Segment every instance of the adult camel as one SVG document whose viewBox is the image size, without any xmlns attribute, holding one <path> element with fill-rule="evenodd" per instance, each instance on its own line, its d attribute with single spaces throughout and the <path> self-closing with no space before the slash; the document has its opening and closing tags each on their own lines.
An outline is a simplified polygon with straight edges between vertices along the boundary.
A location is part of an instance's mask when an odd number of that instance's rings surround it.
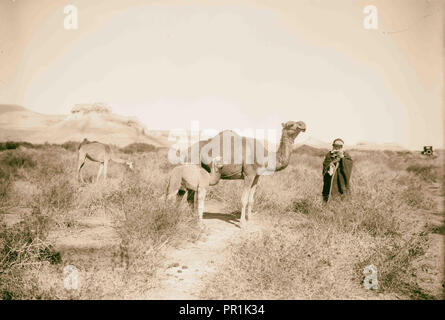
<svg viewBox="0 0 445 320">
<path fill-rule="evenodd" d="M 108 162 L 111 160 L 117 163 L 125 164 L 131 169 L 133 169 L 133 163 L 129 161 L 118 158 L 111 149 L 109 145 L 105 144 L 95 141 L 91 142 L 86 139 L 85 138 L 79 146 L 78 152 L 77 179 L 84 183 L 83 177 L 81 173 L 81 170 L 85 163 L 86 159 L 88 159 L 94 162 L 99 162 L 100 164 L 96 181 L 97 183 L 102 172 L 105 180 L 107 175 Z"/>
<path fill-rule="evenodd" d="M 190 147 L 186 156 L 186 159 L 194 160 L 192 154 L 200 156 L 198 160 L 203 168 L 210 172 L 209 164 L 213 156 L 221 156 L 223 159 L 223 163 L 220 169 L 221 179 L 229 180 L 244 179 L 244 185 L 241 200 L 242 207 L 241 211 L 240 224 L 243 228 L 251 213 L 254 202 L 254 196 L 260 175 L 269 175 L 284 169 L 288 166 L 292 150 L 292 146 L 299 133 L 306 131 L 306 124 L 301 121 L 289 121 L 282 124 L 282 133 L 279 147 L 276 152 L 270 152 L 256 139 L 247 137 L 243 137 L 230 130 L 224 130 L 214 137 L 208 140 L 201 141 Z"/>
</svg>

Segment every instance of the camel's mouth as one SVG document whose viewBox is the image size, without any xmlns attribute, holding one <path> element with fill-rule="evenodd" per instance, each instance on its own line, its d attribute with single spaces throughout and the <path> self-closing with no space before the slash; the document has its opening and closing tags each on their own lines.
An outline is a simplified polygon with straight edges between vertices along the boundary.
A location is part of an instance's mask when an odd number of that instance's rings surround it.
<svg viewBox="0 0 445 320">
<path fill-rule="evenodd" d="M 297 128 L 304 132 L 306 131 L 306 124 L 304 122 L 300 121 L 299 121 L 295 124 L 297 124 Z"/>
</svg>

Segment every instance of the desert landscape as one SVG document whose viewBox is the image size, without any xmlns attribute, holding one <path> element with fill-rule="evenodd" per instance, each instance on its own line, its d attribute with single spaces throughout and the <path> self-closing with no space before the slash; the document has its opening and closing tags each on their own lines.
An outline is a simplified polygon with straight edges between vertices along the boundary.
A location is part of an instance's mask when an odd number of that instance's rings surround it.
<svg viewBox="0 0 445 320">
<path fill-rule="evenodd" d="M 238 0 L 234 1 L 182 0 L 0 0 L 0 300 L 145 300 L 141 306 L 153 313 L 156 307 L 166 317 L 248 315 L 251 306 L 264 308 L 260 316 L 282 312 L 300 314 L 300 303 L 275 300 L 443 300 L 445 296 L 445 226 L 444 43 L 445 0 L 388 0 L 384 1 L 346 0 Z M 311 311 L 332 310 L 309 305 Z M 263 300 L 253 305 L 244 300 Z"/>
<path fill-rule="evenodd" d="M 85 184 L 76 180 L 77 152 L 80 140 L 61 143 L 28 141 L 17 136 L 14 140 L 1 143 L 0 160 L 1 198 L 0 261 L 0 298 L 5 299 L 441 299 L 444 291 L 443 256 L 444 150 L 436 150 L 434 156 L 423 156 L 420 151 L 364 150 L 352 148 L 348 150 L 355 162 L 352 178 L 352 193 L 347 201 L 331 201 L 325 206 L 321 199 L 321 166 L 327 150 L 308 145 L 294 145 L 288 169 L 260 178 L 252 215 L 246 228 L 240 229 L 242 181 L 221 180 L 217 185 L 209 188 L 203 216 L 203 228 L 199 228 L 197 215 L 185 200 L 177 206 L 164 200 L 169 173 L 174 166 L 167 161 L 168 145 L 139 142 L 112 147 L 121 158 L 133 161 L 134 171 L 120 164 L 110 163 L 107 181 L 95 182 L 98 164 L 87 160 L 84 169 Z M 364 268 L 372 263 L 378 270 L 378 288 L 369 291 L 364 285 Z M 66 266 L 74 266 L 78 273 L 78 288 L 73 291 L 65 288 Z M 100 139 L 95 129 L 88 127 L 89 116 L 77 119 L 85 129 L 82 133 L 93 140 Z M 128 132 L 120 130 L 120 141 L 130 141 L 138 128 L 128 124 Z M 3 108 L 1 120 L 20 119 L 6 114 L 12 112 L 26 113 L 26 109 Z M 56 128 L 66 117 L 38 118 L 46 127 L 52 118 Z M 110 128 L 123 124 L 111 121 L 107 112 L 105 120 Z M 139 141 L 154 139 L 144 132 L 139 131 Z M 39 121 L 30 126 L 39 133 Z M 67 133 L 71 131 L 70 125 L 63 125 Z M 59 136 L 72 137 L 62 132 Z"/>
</svg>

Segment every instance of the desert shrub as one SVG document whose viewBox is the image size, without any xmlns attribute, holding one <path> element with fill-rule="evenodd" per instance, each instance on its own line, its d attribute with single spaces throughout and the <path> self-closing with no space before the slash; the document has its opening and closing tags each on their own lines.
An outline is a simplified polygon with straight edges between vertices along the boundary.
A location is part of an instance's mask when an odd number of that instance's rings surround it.
<svg viewBox="0 0 445 320">
<path fill-rule="evenodd" d="M 292 212 L 297 212 L 305 214 L 311 214 L 313 215 L 320 211 L 320 206 L 316 202 L 311 199 L 307 198 L 296 198 L 298 199 L 293 199 L 289 206 L 289 210 L 294 211 Z"/>
<path fill-rule="evenodd" d="M 406 170 L 409 172 L 413 173 L 419 177 L 423 180 L 427 182 L 436 182 L 437 179 L 439 175 L 439 169 L 436 165 L 430 164 L 422 164 L 419 163 L 408 166 Z"/>
<path fill-rule="evenodd" d="M 143 273 L 148 277 L 154 274 L 159 261 L 160 248 L 167 244 L 173 245 L 177 243 L 196 239 L 200 233 L 197 227 L 197 217 L 191 213 L 191 209 L 182 205 L 178 206 L 174 203 L 166 202 L 157 188 L 149 182 L 143 180 L 138 176 L 128 176 L 121 183 L 121 187 L 108 195 L 107 201 L 124 213 L 125 217 L 119 223 L 118 232 L 121 238 L 120 255 L 128 270 L 137 274 Z"/>
<path fill-rule="evenodd" d="M 355 267 L 356 271 L 357 277 L 362 283 L 364 278 L 363 271 L 365 267 L 372 264 L 377 267 L 378 275 L 378 290 L 381 292 L 386 291 L 404 294 L 412 299 L 434 299 L 435 297 L 427 293 L 419 287 L 413 274 L 417 271 L 413 265 L 415 260 L 423 255 L 428 245 L 428 236 L 424 233 L 411 235 L 406 239 L 396 238 L 398 239 L 390 239 L 389 243 L 381 242 L 361 261 L 357 263 Z"/>
<path fill-rule="evenodd" d="M 41 146 L 37 144 L 33 144 L 29 142 L 22 141 L 18 142 L 14 141 L 7 141 L 5 142 L 0 142 L 0 151 L 7 150 L 12 150 L 17 149 L 21 146 L 26 148 L 31 149 L 39 148 Z"/>
<path fill-rule="evenodd" d="M 5 202 L 6 202 L 8 195 L 11 190 L 12 180 L 12 175 L 15 171 L 15 170 L 7 165 L 0 163 L 0 205 L 1 205 Z"/>
<path fill-rule="evenodd" d="M 436 208 L 436 202 L 431 196 L 427 195 L 425 190 L 422 190 L 422 188 L 415 184 L 411 184 L 406 187 L 401 194 L 401 199 L 408 205 L 413 208 L 417 209 L 430 210 Z"/>
<path fill-rule="evenodd" d="M 78 149 L 80 143 L 75 141 L 68 141 L 61 144 L 61 147 L 69 151 L 76 152 Z"/>
<path fill-rule="evenodd" d="M 1 155 L 0 162 L 1 165 L 9 167 L 15 172 L 18 168 L 32 168 L 36 166 L 36 161 L 32 155 L 26 152 L 17 150 L 12 150 L 6 152 Z"/>
<path fill-rule="evenodd" d="M 290 240 L 291 237 L 284 234 L 272 231 L 264 233 L 251 235 L 250 239 L 243 239 L 239 242 L 230 246 L 231 255 L 224 266 L 225 274 L 219 274 L 221 278 L 211 281 L 211 285 L 204 290 L 210 299 L 220 299 L 223 297 L 226 299 L 240 298 L 248 296 L 257 299 L 281 299 L 285 298 L 290 299 L 295 298 L 293 290 L 295 283 L 301 283 L 303 277 L 309 281 L 307 273 L 300 273 L 301 259 L 309 250 L 303 246 L 295 245 L 299 242 L 296 239 Z M 235 286 L 239 288 L 235 290 Z"/>
<path fill-rule="evenodd" d="M 7 202 L 9 194 L 10 194 L 11 190 L 12 183 L 10 178 L 8 177 L 0 177 L 0 206 L 4 206 Z"/>
<path fill-rule="evenodd" d="M 14 149 L 18 148 L 19 144 L 19 143 L 14 142 L 10 141 L 7 141 L 3 146 L 3 143 L 1 147 L 3 150 L 7 150 Z"/>
<path fill-rule="evenodd" d="M 35 159 L 35 164 L 33 168 L 28 169 L 23 172 L 26 179 L 36 184 L 46 184 L 54 180 L 58 179 L 60 175 L 67 177 L 71 176 L 75 168 L 75 158 L 68 152 L 59 146 L 51 146 L 38 150 L 32 150 L 25 152 Z"/>
<path fill-rule="evenodd" d="M 23 221 L 8 228 L 5 224 L 0 223 L 0 299 L 47 299 L 52 296 L 40 288 L 38 284 L 38 277 L 31 275 L 31 270 L 37 268 L 43 264 L 57 264 L 61 262 L 61 256 L 46 239 L 49 226 L 49 218 L 42 215 L 38 209 L 35 209 L 32 214 L 25 218 Z"/>
<path fill-rule="evenodd" d="M 65 177 L 58 177 L 42 185 L 40 194 L 37 201 L 40 208 L 45 209 L 49 212 L 65 213 L 74 206 L 76 198 L 76 187 L 72 183 L 72 182 Z"/>
<path fill-rule="evenodd" d="M 399 233 L 400 222 L 396 215 L 397 207 L 388 205 L 386 202 L 378 205 L 372 201 L 363 202 L 361 195 L 349 195 L 348 199 L 331 199 L 328 205 L 323 205 L 320 200 L 313 198 L 301 198 L 293 200 L 288 208 L 292 211 L 308 215 L 315 221 L 320 224 L 332 225 L 343 232 L 347 232 L 354 234 L 365 232 L 374 237 L 379 236 L 392 236 Z"/>
<path fill-rule="evenodd" d="M 361 254 L 366 245 L 364 241 L 351 242 L 352 236 L 341 232 L 335 228 L 326 224 L 320 225 L 307 218 L 301 216 L 297 219 L 289 214 L 278 223 L 267 220 L 269 228 L 260 232 L 253 232 L 246 234 L 238 241 L 234 241 L 229 245 L 224 263 L 211 278 L 201 293 L 201 297 L 207 299 L 321 299 L 352 296 L 351 289 L 357 290 L 355 286 L 350 284 L 350 278 L 353 273 L 348 270 L 347 265 L 353 263 L 356 256 Z"/>
<path fill-rule="evenodd" d="M 180 207 L 180 209 L 173 203 L 165 201 L 163 190 L 159 190 L 151 182 L 143 180 L 136 175 L 127 177 L 121 183 L 121 187 L 108 195 L 108 201 L 118 206 L 125 214 L 126 218 L 123 225 L 125 229 L 133 228 L 126 233 L 133 235 L 139 239 L 150 239 L 150 241 L 157 242 L 160 238 L 170 237 L 176 232 L 181 229 L 181 225 L 193 225 L 192 220 L 197 217 L 191 216 L 191 211 L 185 210 L 187 207 Z"/>
<path fill-rule="evenodd" d="M 134 153 L 151 152 L 156 151 L 157 149 L 154 145 L 143 143 L 132 143 L 120 149 L 122 153 L 130 154 Z"/>
</svg>

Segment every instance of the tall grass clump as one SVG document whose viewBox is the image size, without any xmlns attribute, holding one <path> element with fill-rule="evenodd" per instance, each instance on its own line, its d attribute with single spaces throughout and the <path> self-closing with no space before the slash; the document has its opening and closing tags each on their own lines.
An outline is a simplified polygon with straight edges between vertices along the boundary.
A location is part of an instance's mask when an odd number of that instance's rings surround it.
<svg viewBox="0 0 445 320">
<path fill-rule="evenodd" d="M 72 182 L 64 177 L 58 177 L 58 179 L 55 179 L 42 186 L 40 190 L 40 194 L 37 201 L 40 208 L 44 208 L 47 212 L 51 212 L 59 214 L 62 214 L 67 212 L 75 206 L 76 194 L 77 189 Z"/>
<path fill-rule="evenodd" d="M 26 148 L 35 148 L 39 146 L 28 142 L 19 141 L 21 142 L 12 141 L 8 141 L 6 142 L 0 142 L 0 151 L 7 150 L 12 150 L 17 149 L 21 146 L 25 147 Z"/>
<path fill-rule="evenodd" d="M 132 143 L 120 149 L 122 153 L 131 154 L 135 153 L 152 152 L 157 151 L 157 147 L 156 147 L 153 145 L 145 143 Z"/>
<path fill-rule="evenodd" d="M 72 141 L 67 141 L 62 144 L 61 145 L 62 148 L 69 151 L 73 152 L 77 152 L 78 148 L 79 148 L 80 142 Z"/>
<path fill-rule="evenodd" d="M 196 240 L 200 232 L 197 226 L 197 218 L 187 206 L 177 205 L 173 203 L 166 202 L 163 193 L 150 182 L 143 179 L 137 175 L 129 175 L 120 183 L 120 188 L 110 193 L 107 198 L 108 202 L 124 214 L 120 220 L 118 230 L 121 240 L 120 253 L 128 269 L 135 273 L 144 274 L 149 277 L 154 273 L 159 261 L 160 249 L 166 245 L 174 245 L 180 242 Z"/>
<path fill-rule="evenodd" d="M 36 167 L 37 162 L 33 156 L 33 155 L 24 151 L 18 150 L 11 150 L 3 152 L 0 156 L 0 161 L 1 165 L 5 167 L 9 167 L 12 173 L 16 173 L 18 169 L 22 168 L 27 169 Z"/>
<path fill-rule="evenodd" d="M 421 178 L 423 181 L 428 182 L 436 182 L 439 177 L 439 170 L 438 166 L 431 164 L 425 164 L 417 163 L 411 165 L 406 168 L 407 172 L 410 172 Z"/>
<path fill-rule="evenodd" d="M 45 264 L 57 264 L 61 262 L 61 256 L 46 239 L 48 234 L 49 222 L 48 218 L 42 215 L 38 209 L 35 209 L 32 214 L 28 216 L 21 222 L 10 227 L 0 221 L 0 299 L 51 299 L 52 293 L 42 289 L 38 282 L 39 278 L 38 270 Z"/>
<path fill-rule="evenodd" d="M 0 153 L 0 206 L 6 206 L 10 202 L 10 198 L 13 198 L 13 191 L 12 189 L 13 181 L 22 175 L 23 175 L 24 171 L 33 169 L 36 166 L 37 162 L 34 157 L 30 154 L 26 152 L 19 150 L 8 150 Z"/>
<path fill-rule="evenodd" d="M 388 242 L 382 242 L 377 246 L 355 266 L 357 278 L 362 282 L 364 280 L 363 269 L 367 266 L 372 264 L 377 267 L 378 273 L 378 288 L 379 292 L 383 292 L 388 291 L 398 293 L 411 299 L 435 299 L 436 297 L 422 289 L 417 282 L 415 275 L 417 271 L 413 264 L 414 261 L 425 254 L 429 241 L 426 233 L 412 234 L 406 239 L 393 239 Z"/>
</svg>

